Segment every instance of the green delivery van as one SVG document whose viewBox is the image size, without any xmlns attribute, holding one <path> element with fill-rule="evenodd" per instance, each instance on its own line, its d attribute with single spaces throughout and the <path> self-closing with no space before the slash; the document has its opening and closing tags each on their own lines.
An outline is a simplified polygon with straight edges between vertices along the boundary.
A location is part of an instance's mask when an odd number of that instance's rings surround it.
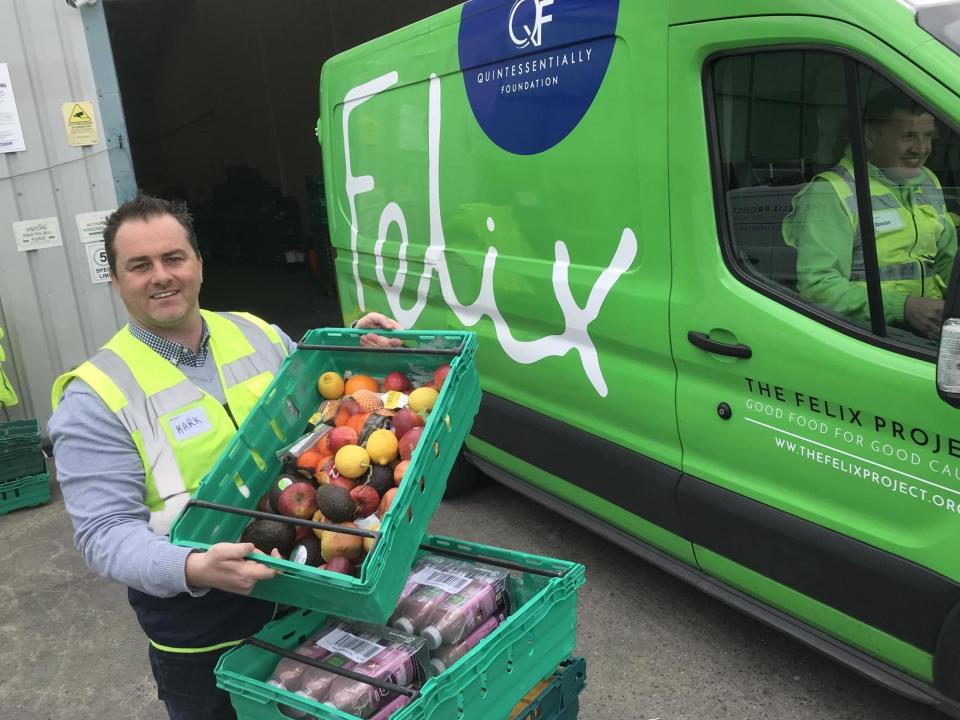
<svg viewBox="0 0 960 720">
<path fill-rule="evenodd" d="M 471 465 L 732 604 L 909 697 L 960 715 L 960 313 L 955 264 L 960 205 L 960 4 L 888 0 L 472 0 L 330 59 L 321 73 L 320 136 L 340 301 L 346 321 L 372 309 L 389 313 L 408 328 L 468 328 L 479 334 L 483 404 L 464 452 Z"/>
</svg>

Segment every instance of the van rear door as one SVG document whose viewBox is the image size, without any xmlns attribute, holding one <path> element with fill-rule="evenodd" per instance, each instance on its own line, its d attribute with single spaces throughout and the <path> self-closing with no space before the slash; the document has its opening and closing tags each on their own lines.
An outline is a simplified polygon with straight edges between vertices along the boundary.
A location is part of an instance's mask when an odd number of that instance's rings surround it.
<svg viewBox="0 0 960 720">
<path fill-rule="evenodd" d="M 957 98 L 872 34 L 844 23 L 821 18 L 784 16 L 723 20 L 670 28 L 670 188 L 674 267 L 670 331 L 678 370 L 678 419 L 684 454 L 680 495 L 681 515 L 702 570 L 920 678 L 929 680 L 938 632 L 958 597 L 960 516 L 960 437 L 956 412 L 936 397 L 934 344 L 889 321 L 877 335 L 876 312 L 858 318 L 813 301 L 797 270 L 797 252 L 782 236 L 795 199 L 819 173 L 839 164 L 851 139 L 848 112 L 890 85 L 902 86 L 943 118 L 959 117 Z M 925 164 L 940 178 L 950 207 L 957 173 L 942 145 L 957 141 L 938 119 L 941 134 Z M 886 230 L 874 207 L 874 223 L 879 244 Z"/>
</svg>

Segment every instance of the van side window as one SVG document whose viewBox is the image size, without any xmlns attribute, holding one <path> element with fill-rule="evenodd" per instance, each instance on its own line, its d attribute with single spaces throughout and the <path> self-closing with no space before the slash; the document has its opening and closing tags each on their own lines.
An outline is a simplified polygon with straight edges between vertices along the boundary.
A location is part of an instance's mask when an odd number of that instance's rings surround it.
<svg viewBox="0 0 960 720">
<path fill-rule="evenodd" d="M 847 85 L 845 68 L 852 60 L 837 53 L 819 50 L 768 51 L 719 58 L 712 66 L 711 80 L 720 187 L 727 235 L 725 246 L 729 261 L 751 282 L 782 302 L 826 316 L 837 327 L 859 328 L 919 350 L 933 352 L 939 331 L 942 300 L 956 256 L 960 168 L 960 138 L 921 103 L 869 67 L 857 63 L 855 93 Z M 857 201 L 856 174 L 849 117 L 859 118 L 858 133 L 871 204 L 864 215 Z M 860 235 L 860 217 L 872 217 L 873 232 Z M 860 108 L 850 103 L 860 97 Z"/>
</svg>

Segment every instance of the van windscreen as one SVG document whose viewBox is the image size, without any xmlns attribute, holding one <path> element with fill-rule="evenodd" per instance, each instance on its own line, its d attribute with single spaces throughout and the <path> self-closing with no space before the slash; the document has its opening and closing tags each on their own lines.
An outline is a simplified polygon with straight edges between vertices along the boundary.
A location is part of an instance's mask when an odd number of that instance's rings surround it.
<svg viewBox="0 0 960 720">
<path fill-rule="evenodd" d="M 944 4 L 928 5 L 917 4 L 917 21 L 920 27 L 937 39 L 956 54 L 960 55 L 960 2 L 949 2 Z"/>
</svg>

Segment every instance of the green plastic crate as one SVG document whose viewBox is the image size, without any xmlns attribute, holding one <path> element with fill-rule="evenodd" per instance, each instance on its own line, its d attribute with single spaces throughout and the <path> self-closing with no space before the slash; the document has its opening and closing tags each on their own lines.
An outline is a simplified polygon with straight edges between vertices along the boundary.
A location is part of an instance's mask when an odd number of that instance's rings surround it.
<svg viewBox="0 0 960 720">
<path fill-rule="evenodd" d="M 582 658 L 574 657 L 564 662 L 560 669 L 549 678 L 545 687 L 528 703 L 523 703 L 523 708 L 518 712 L 516 707 L 508 720 L 576 720 L 579 712 L 579 696 L 586 683 L 586 661 Z"/>
<path fill-rule="evenodd" d="M 0 458 L 0 488 L 4 488 L 9 482 L 30 476 L 34 476 L 41 473 L 45 470 L 45 458 L 42 452 L 39 450 L 13 457 Z"/>
<path fill-rule="evenodd" d="M 42 473 L 45 469 L 45 459 L 41 450 L 40 426 L 37 419 L 0 423 L 0 483 Z"/>
<path fill-rule="evenodd" d="M 357 578 L 258 554 L 254 558 L 282 572 L 270 580 L 257 583 L 251 596 L 382 624 L 392 611 L 427 526 L 443 496 L 447 478 L 479 408 L 481 393 L 474 360 L 477 344 L 475 333 L 402 331 L 390 334 L 402 338 L 408 347 L 400 351 L 355 351 L 366 330 L 309 330 L 301 345 L 340 346 L 347 349 L 297 350 L 285 362 L 273 382 L 199 488 L 195 499 L 252 510 L 282 468 L 275 453 L 300 436 L 321 401 L 316 380 L 324 372 L 349 370 L 382 379 L 393 369 L 424 379 L 446 362 L 452 366 L 404 476 L 410 481 L 403 482 L 381 526 L 381 537 L 368 555 Z M 249 518 L 199 507 L 186 507 L 171 530 L 171 539 L 179 545 L 204 549 L 218 542 L 236 542 Z M 430 354 L 459 349 L 459 355 Z"/>
<path fill-rule="evenodd" d="M 49 475 L 45 473 L 20 478 L 14 481 L 0 484 L 0 516 L 21 508 L 37 506 L 47 503 L 51 496 Z"/>
<path fill-rule="evenodd" d="M 511 574 L 511 587 L 515 605 L 513 612 L 495 631 L 444 672 L 427 680 L 416 699 L 394 714 L 390 720 L 505 720 L 528 689 L 553 672 L 572 652 L 575 642 L 577 591 L 586 579 L 583 566 L 572 562 L 544 558 L 438 536 L 424 538 L 426 547 L 437 551 L 452 550 L 465 557 L 500 560 L 564 574 L 560 577 L 547 577 L 527 572 Z M 352 720 L 354 716 L 266 684 L 280 657 L 270 651 L 250 645 L 242 645 L 221 657 L 216 669 L 217 685 L 230 693 L 239 720 L 285 720 L 277 704 L 290 706 L 324 720 Z M 298 611 L 269 625 L 255 637 L 292 652 L 322 625 L 327 615 L 316 611 Z"/>
</svg>

